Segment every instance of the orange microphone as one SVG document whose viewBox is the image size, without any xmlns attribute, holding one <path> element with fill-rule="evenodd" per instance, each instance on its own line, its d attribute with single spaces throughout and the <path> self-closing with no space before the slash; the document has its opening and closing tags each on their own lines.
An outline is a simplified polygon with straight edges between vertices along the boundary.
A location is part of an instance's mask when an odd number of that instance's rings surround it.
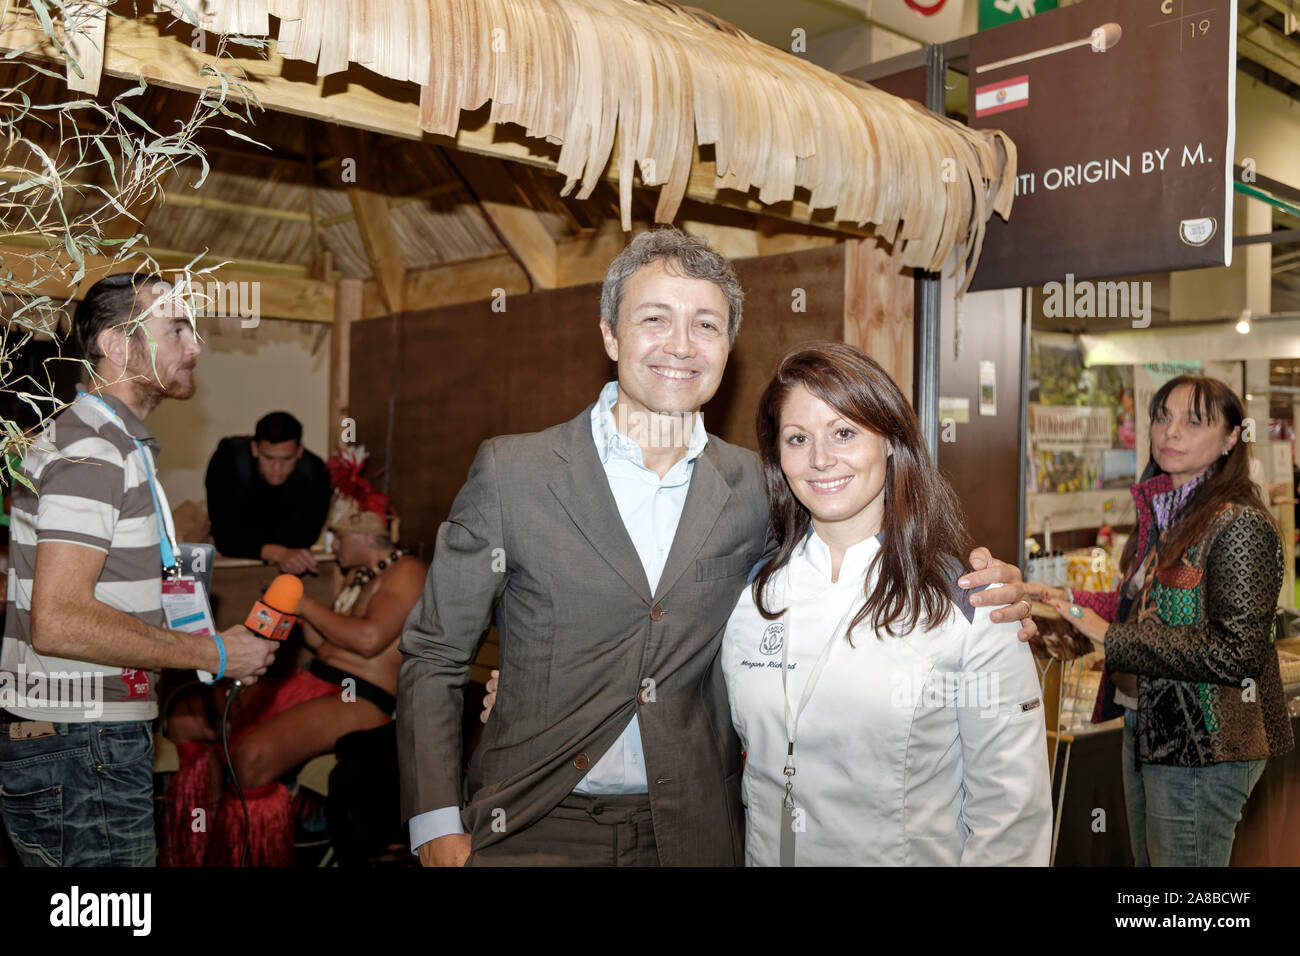
<svg viewBox="0 0 1300 956">
<path fill-rule="evenodd" d="M 260 600 L 255 603 L 244 624 L 247 628 L 263 638 L 283 641 L 287 638 L 296 620 L 296 616 L 303 596 L 303 584 L 299 578 L 290 574 L 281 574 L 274 579 Z"/>
</svg>

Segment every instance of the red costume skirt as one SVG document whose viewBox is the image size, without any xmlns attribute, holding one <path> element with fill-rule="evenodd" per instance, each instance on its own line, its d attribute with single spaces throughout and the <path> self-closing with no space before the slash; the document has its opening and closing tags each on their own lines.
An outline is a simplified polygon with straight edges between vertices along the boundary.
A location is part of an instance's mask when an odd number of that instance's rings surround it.
<svg viewBox="0 0 1300 956">
<path fill-rule="evenodd" d="M 178 745 L 180 768 L 166 784 L 164 803 L 165 824 L 159 864 L 166 866 L 240 866 L 245 844 L 244 809 L 226 774 L 220 743 L 197 741 Z M 262 787 L 242 790 L 248 814 L 248 866 L 292 866 L 294 818 L 290 793 L 283 783 L 277 781 Z M 232 753 L 245 735 L 277 714 L 308 701 L 340 692 L 339 687 L 300 668 L 287 677 L 274 682 L 274 687 L 240 715 L 240 725 L 230 743 Z M 223 796 L 214 802 L 212 793 L 224 791 Z"/>
</svg>

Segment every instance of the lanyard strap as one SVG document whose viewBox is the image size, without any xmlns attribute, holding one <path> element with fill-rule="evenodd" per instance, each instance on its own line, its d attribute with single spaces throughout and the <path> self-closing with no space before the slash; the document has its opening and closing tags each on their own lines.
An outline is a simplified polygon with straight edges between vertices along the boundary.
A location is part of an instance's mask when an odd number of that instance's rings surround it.
<svg viewBox="0 0 1300 956">
<path fill-rule="evenodd" d="M 826 665 L 835 642 L 855 608 L 853 601 L 830 634 L 805 684 L 798 709 L 792 712 L 788 690 L 788 653 L 792 638 L 788 580 L 787 578 L 786 593 L 785 631 L 782 647 L 782 677 L 783 699 L 788 744 L 787 759 L 784 770 L 787 780 L 785 791 L 785 808 L 793 811 L 793 778 L 796 772 L 795 757 L 795 744 L 799 719 L 810 700 L 816 685 Z"/>
<path fill-rule="evenodd" d="M 127 435 L 132 439 L 140 453 L 149 487 L 159 534 L 159 546 L 162 568 L 171 575 L 180 572 L 170 529 L 170 514 L 164 520 L 164 509 L 160 507 L 158 492 L 155 483 L 149 457 L 142 441 L 133 436 Z M 87 397 L 99 403 L 125 428 L 125 424 L 116 410 L 99 396 L 86 392 L 81 397 Z"/>
</svg>

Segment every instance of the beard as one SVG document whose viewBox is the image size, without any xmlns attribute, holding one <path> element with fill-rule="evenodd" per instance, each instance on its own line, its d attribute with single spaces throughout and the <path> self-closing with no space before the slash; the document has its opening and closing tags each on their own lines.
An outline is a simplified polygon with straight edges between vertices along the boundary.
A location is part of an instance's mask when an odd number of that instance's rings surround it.
<svg viewBox="0 0 1300 956">
<path fill-rule="evenodd" d="M 127 371 L 126 377 L 134 381 L 137 394 L 144 405 L 151 409 L 155 407 L 164 399 L 189 400 L 196 392 L 196 383 L 193 364 L 178 367 L 169 374 L 155 368 L 146 357 L 145 362 L 135 363 Z M 187 369 L 191 374 L 183 374 Z"/>
<path fill-rule="evenodd" d="M 181 400 L 188 400 L 196 394 L 197 385 L 194 366 L 186 366 L 171 377 L 163 391 L 165 397 Z M 183 375 L 179 373 L 186 370 L 190 371 L 190 375 Z"/>
</svg>

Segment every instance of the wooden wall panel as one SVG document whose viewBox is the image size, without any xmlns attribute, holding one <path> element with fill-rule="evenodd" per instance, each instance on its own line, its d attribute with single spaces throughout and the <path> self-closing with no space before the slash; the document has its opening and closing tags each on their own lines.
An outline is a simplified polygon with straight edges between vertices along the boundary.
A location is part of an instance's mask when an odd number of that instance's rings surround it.
<svg viewBox="0 0 1300 956">
<path fill-rule="evenodd" d="M 360 439 L 372 449 L 375 462 L 391 469 L 390 492 L 403 519 L 402 542 L 430 556 L 438 524 L 444 520 L 482 441 L 492 436 L 539 430 L 572 418 L 594 399 L 602 384 L 614 375 L 601 347 L 598 329 L 598 286 L 591 285 L 506 297 L 504 312 L 492 312 L 490 300 L 356 323 L 353 327 L 353 373 L 351 399 Z M 391 397 L 393 416 L 393 460 L 382 460 Z"/>
<path fill-rule="evenodd" d="M 738 260 L 734 263 L 745 295 L 743 323 L 722 382 L 713 400 L 704 407 L 705 421 L 709 431 L 744 447 L 755 449 L 754 417 L 759 398 L 781 358 L 796 345 L 814 341 L 842 341 L 844 320 L 844 256 L 842 246 L 837 245 L 794 253 Z M 805 311 L 793 311 L 795 304 L 801 304 Z M 802 296 L 796 300 L 796 290 L 802 290 Z"/>
<path fill-rule="evenodd" d="M 403 518 L 401 542 L 430 556 L 438 524 L 445 518 L 482 440 L 496 435 L 535 431 L 570 419 L 593 401 L 602 385 L 616 375 L 599 338 L 598 284 L 508 296 L 504 312 L 492 312 L 490 300 L 357 322 L 351 328 L 350 413 L 357 423 L 357 439 L 371 449 L 373 466 L 390 470 L 390 491 Z M 842 338 L 844 317 L 844 256 L 841 246 L 735 262 L 746 295 L 745 319 L 718 394 L 703 410 L 709 431 L 749 448 L 754 446 L 753 415 L 759 396 L 781 356 L 799 342 Z M 383 454 L 391 401 L 393 413 L 393 460 Z M 792 310 L 799 288 L 805 312 Z"/>
<path fill-rule="evenodd" d="M 845 292 L 844 341 L 862 349 L 884 367 L 909 401 L 913 403 L 914 354 L 914 283 L 912 269 L 901 269 L 878 240 L 847 240 L 843 247 L 846 259 Z"/>
</svg>

